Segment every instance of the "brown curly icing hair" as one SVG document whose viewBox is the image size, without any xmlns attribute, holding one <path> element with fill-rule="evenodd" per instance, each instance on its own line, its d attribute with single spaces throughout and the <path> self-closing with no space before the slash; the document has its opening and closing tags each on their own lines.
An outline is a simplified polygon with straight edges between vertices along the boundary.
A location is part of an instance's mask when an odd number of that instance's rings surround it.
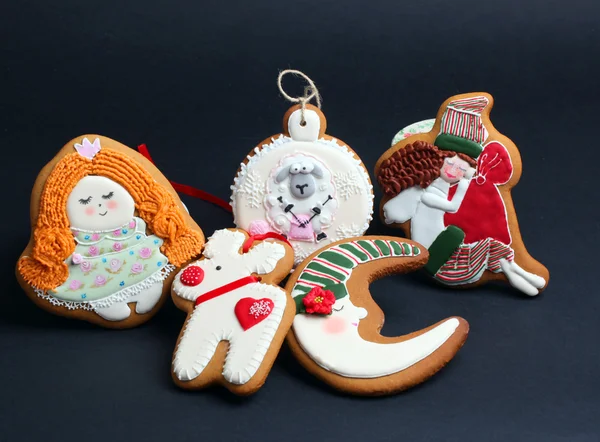
<svg viewBox="0 0 600 442">
<path fill-rule="evenodd" d="M 378 181 L 386 196 L 393 197 L 408 188 L 418 185 L 422 188 L 429 186 L 434 180 L 438 178 L 445 158 L 456 156 L 469 163 L 474 168 L 477 162 L 472 158 L 464 154 L 451 151 L 442 150 L 430 143 L 423 141 L 416 141 L 398 150 L 389 158 L 383 162 L 378 175 Z"/>
</svg>

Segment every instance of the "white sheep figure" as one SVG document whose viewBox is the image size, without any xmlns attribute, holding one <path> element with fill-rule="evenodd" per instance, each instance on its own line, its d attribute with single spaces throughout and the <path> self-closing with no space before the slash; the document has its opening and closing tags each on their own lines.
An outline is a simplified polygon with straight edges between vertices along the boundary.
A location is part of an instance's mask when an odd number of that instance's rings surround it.
<svg viewBox="0 0 600 442">
<path fill-rule="evenodd" d="M 293 260 L 293 251 L 281 243 L 262 241 L 243 253 L 242 248 L 248 236 L 241 231 L 224 229 L 216 231 L 206 244 L 202 259 L 194 262 L 176 275 L 172 288 L 176 305 L 189 312 L 173 357 L 173 374 L 176 382 L 185 388 L 198 388 L 223 379 L 214 379 L 215 370 L 207 370 L 206 377 L 201 375 L 212 360 L 220 341 L 229 341 L 229 347 L 221 374 L 226 382 L 239 386 L 248 383 L 263 363 L 273 363 L 264 359 L 274 337 L 281 326 L 285 326 L 286 294 L 282 288 L 263 282 L 256 275 L 271 275 L 262 277 L 276 283 L 284 278 L 291 268 Z M 288 326 L 293 318 L 292 312 Z"/>
<path fill-rule="evenodd" d="M 314 157 L 304 154 L 295 154 L 283 157 L 279 164 L 273 171 L 267 183 L 267 195 L 266 200 L 268 221 L 277 231 L 287 236 L 290 240 L 297 241 L 318 242 L 327 238 L 327 234 L 322 230 L 332 224 L 337 205 L 336 194 L 331 172 L 321 161 Z"/>
</svg>

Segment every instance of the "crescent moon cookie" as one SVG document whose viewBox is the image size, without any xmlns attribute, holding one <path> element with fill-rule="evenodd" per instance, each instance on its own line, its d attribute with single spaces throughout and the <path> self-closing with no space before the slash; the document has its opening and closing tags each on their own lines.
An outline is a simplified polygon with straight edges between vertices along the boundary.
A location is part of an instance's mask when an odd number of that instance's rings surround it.
<svg viewBox="0 0 600 442">
<path fill-rule="evenodd" d="M 279 234 L 269 234 L 250 236 L 242 230 L 224 229 L 215 232 L 206 244 L 203 258 L 189 265 L 176 276 L 172 288 L 172 297 L 176 305 L 188 315 L 179 337 L 173 357 L 172 376 L 177 385 L 186 389 L 200 389 L 215 384 L 221 384 L 234 393 L 240 395 L 249 395 L 258 390 L 264 383 L 294 318 L 295 306 L 290 296 L 277 284 L 289 274 L 293 264 L 293 249 Z"/>
<path fill-rule="evenodd" d="M 405 390 L 426 380 L 447 364 L 464 344 L 469 330 L 468 322 L 458 317 L 451 317 L 425 329 L 401 337 L 384 337 L 379 334 L 384 322 L 384 314 L 368 292 L 371 282 L 384 276 L 416 270 L 425 264 L 428 258 L 427 250 L 415 242 L 401 238 L 381 236 L 367 236 L 338 241 L 313 254 L 296 269 L 286 284 L 286 289 L 294 298 L 297 313 L 287 340 L 293 353 L 308 371 L 334 388 L 357 395 L 385 395 Z"/>
<path fill-rule="evenodd" d="M 111 328 L 134 327 L 148 320 L 157 312 L 169 293 L 174 270 L 200 255 L 204 242 L 203 232 L 188 214 L 174 189 L 156 167 L 139 153 L 111 139 L 96 135 L 86 135 L 70 140 L 42 170 L 33 187 L 30 209 L 32 232 L 30 241 L 17 263 L 16 275 L 20 284 L 30 299 L 41 308 L 57 315 L 71 317 Z"/>
<path fill-rule="evenodd" d="M 453 287 L 479 285 L 491 280 L 504 280 L 526 295 L 535 296 L 545 288 L 550 277 L 546 267 L 529 255 L 521 237 L 510 190 L 519 182 L 522 168 L 519 151 L 513 142 L 494 128 L 489 117 L 493 102 L 492 96 L 485 93 L 470 93 L 449 98 L 440 108 L 433 129 L 426 133 L 418 133 L 398 142 L 381 156 L 375 167 L 375 174 L 384 193 L 381 203 L 381 216 L 386 224 L 401 228 L 407 235 L 428 249 L 430 257 L 425 269 L 439 283 Z"/>
<path fill-rule="evenodd" d="M 372 219 L 373 199 L 373 189 L 368 173 L 359 157 L 343 142 L 325 134 L 326 126 L 325 116 L 317 107 L 307 104 L 304 112 L 299 104 L 290 108 L 284 116 L 284 131 L 265 140 L 250 152 L 238 171 L 232 186 L 231 204 L 236 226 L 255 234 L 272 231 L 285 235 L 294 248 L 296 266 L 314 251 L 336 240 L 363 235 Z"/>
</svg>

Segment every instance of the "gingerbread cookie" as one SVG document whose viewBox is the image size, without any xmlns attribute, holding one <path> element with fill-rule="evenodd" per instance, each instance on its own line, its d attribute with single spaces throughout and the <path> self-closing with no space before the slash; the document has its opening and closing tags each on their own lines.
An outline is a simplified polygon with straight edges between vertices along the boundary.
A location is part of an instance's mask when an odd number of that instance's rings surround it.
<svg viewBox="0 0 600 442">
<path fill-rule="evenodd" d="M 381 204 L 381 215 L 386 224 L 402 228 L 406 234 L 426 247 L 431 255 L 425 269 L 439 282 L 453 287 L 480 284 L 490 280 L 507 280 L 511 285 L 527 295 L 534 296 L 544 289 L 549 279 L 549 272 L 545 267 L 529 255 L 522 241 L 511 196 L 511 190 L 519 181 L 521 174 L 521 158 L 514 143 L 495 129 L 488 117 L 494 100 L 488 93 L 472 93 L 451 97 L 441 106 L 433 129 L 429 132 L 412 136 L 394 145 L 377 162 L 375 172 L 384 194 Z"/>
<path fill-rule="evenodd" d="M 379 332 L 383 326 L 384 314 L 372 298 L 368 289 L 370 282 L 387 275 L 412 271 L 424 265 L 428 258 L 427 250 L 415 242 L 399 238 L 382 236 L 369 236 L 338 241 L 311 255 L 294 272 L 286 284 L 286 289 L 294 298 L 297 313 L 287 340 L 293 353 L 307 370 L 334 388 L 359 395 L 383 395 L 402 391 L 428 379 L 450 361 L 465 342 L 468 332 L 468 324 L 463 318 L 451 317 L 425 329 L 400 337 L 382 337 Z"/>
<path fill-rule="evenodd" d="M 172 296 L 176 305 L 188 314 L 173 356 L 172 375 L 177 386 L 188 389 L 200 389 L 216 383 L 221 384 L 236 394 L 245 395 L 252 394 L 263 385 L 294 317 L 295 307 L 291 298 L 277 284 L 290 273 L 293 263 L 293 249 L 280 235 L 272 234 L 250 236 L 242 230 L 226 229 L 216 231 L 207 242 L 202 259 L 189 265 L 174 278 Z"/>
<path fill-rule="evenodd" d="M 326 118 L 319 108 L 305 103 L 312 97 L 318 97 L 316 90 L 309 97 L 293 99 L 283 92 L 280 85 L 281 92 L 292 101 L 302 101 L 288 110 L 283 119 L 283 133 L 269 137 L 252 150 L 242 164 L 234 180 L 231 201 L 236 226 L 254 234 L 272 231 L 285 235 L 294 248 L 296 265 L 312 252 L 336 240 L 362 235 L 367 229 L 372 218 L 373 190 L 369 175 L 361 160 L 347 144 L 326 134 Z M 293 71 L 307 79 L 315 90 L 314 84 L 303 74 Z"/>
<path fill-rule="evenodd" d="M 173 271 L 201 253 L 204 242 L 203 232 L 187 213 L 173 188 L 154 165 L 137 152 L 111 139 L 96 135 L 85 135 L 69 142 L 39 174 L 33 189 L 31 201 L 32 236 L 17 265 L 17 278 L 28 296 L 40 307 L 54 314 L 76 318 L 112 328 L 133 327 L 146 321 L 156 313 L 169 292 Z"/>
</svg>

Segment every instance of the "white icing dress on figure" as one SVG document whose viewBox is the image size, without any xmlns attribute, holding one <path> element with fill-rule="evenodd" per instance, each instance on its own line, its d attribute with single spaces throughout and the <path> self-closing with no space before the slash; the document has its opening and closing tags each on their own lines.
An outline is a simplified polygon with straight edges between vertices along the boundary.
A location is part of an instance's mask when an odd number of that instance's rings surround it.
<svg viewBox="0 0 600 442">
<path fill-rule="evenodd" d="M 262 234 L 273 231 L 286 236 L 294 248 L 297 264 L 314 251 L 336 240 L 363 235 L 372 219 L 373 194 L 369 176 L 360 159 L 343 143 L 324 134 L 325 118 L 318 108 L 308 105 L 303 114 L 301 109 L 291 111 L 285 125 L 285 134 L 276 135 L 254 149 L 241 166 L 232 186 L 231 202 L 236 226 L 253 234 Z"/>
</svg>

